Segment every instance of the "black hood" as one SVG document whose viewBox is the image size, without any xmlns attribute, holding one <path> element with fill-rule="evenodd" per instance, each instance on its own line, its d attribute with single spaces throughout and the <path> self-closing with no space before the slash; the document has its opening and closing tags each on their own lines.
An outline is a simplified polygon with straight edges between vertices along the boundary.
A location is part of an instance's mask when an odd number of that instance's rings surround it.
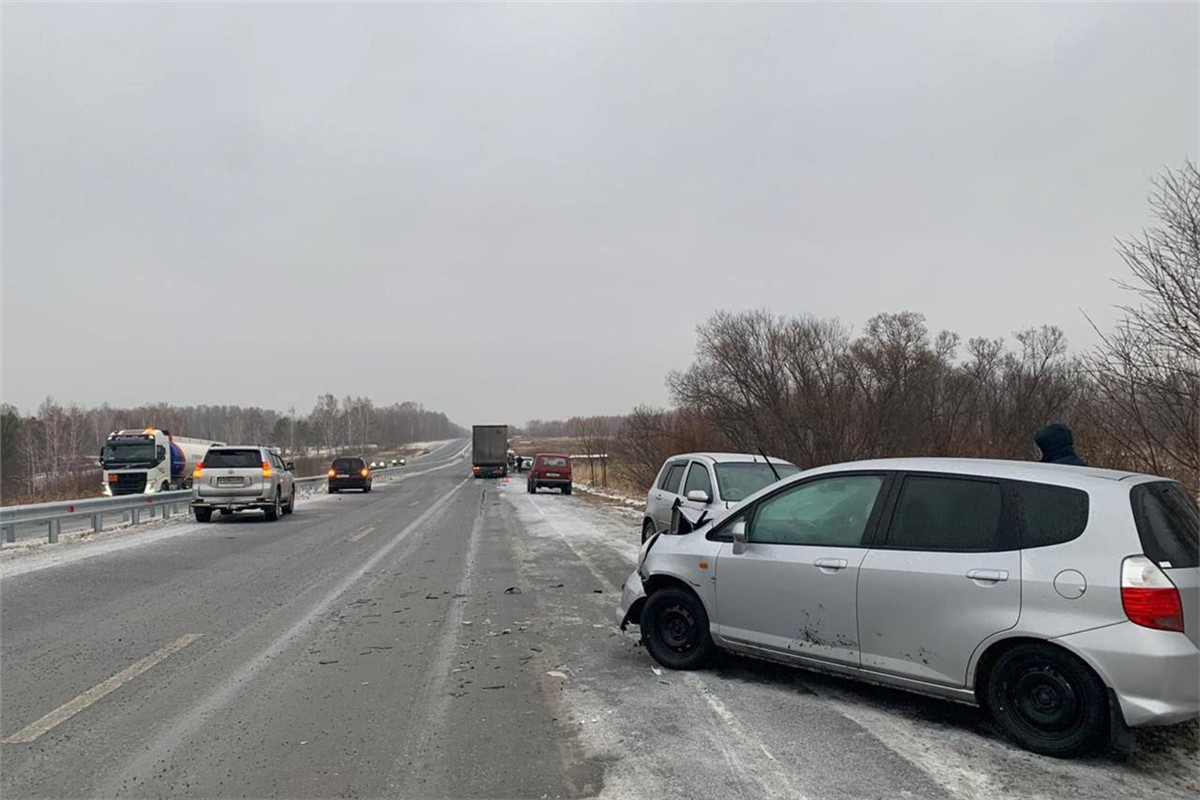
<svg viewBox="0 0 1200 800">
<path fill-rule="evenodd" d="M 1039 430 L 1035 436 L 1035 441 L 1042 453 L 1042 463 L 1060 463 L 1080 465 L 1086 464 L 1075 452 L 1072 432 L 1067 426 L 1059 423 L 1052 423 Z"/>
</svg>

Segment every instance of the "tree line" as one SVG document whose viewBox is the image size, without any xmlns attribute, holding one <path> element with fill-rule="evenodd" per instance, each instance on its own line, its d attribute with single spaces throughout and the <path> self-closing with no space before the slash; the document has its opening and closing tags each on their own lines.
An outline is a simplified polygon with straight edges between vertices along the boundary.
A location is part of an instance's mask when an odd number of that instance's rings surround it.
<svg viewBox="0 0 1200 800">
<path fill-rule="evenodd" d="M 290 408 L 286 413 L 255 407 L 213 405 L 183 406 L 159 403 L 119 409 L 106 404 L 90 409 L 76 403 L 63 405 L 48 397 L 32 415 L 23 415 L 11 404 L 0 405 L 0 489 L 5 503 L 56 497 L 94 494 L 99 483 L 98 452 L 108 434 L 116 430 L 155 428 L 169 430 L 174 434 L 229 443 L 269 444 L 283 448 L 290 456 L 323 455 L 373 448 L 392 449 L 408 443 L 454 438 L 464 435 L 463 429 L 448 419 L 444 413 L 428 410 L 413 401 L 377 407 L 369 398 L 323 394 L 307 415 Z"/>
<path fill-rule="evenodd" d="M 1011 339 L 963 338 L 954 332 L 930 330 L 923 315 L 909 311 L 872 316 L 857 336 L 841 320 L 805 314 L 777 315 L 765 311 L 719 312 L 698 327 L 696 359 L 689 367 L 668 374 L 671 408 L 638 407 L 622 419 L 600 418 L 531 422 L 527 427 L 548 435 L 573 435 L 614 454 L 628 486 L 644 492 L 670 454 L 699 450 L 769 451 L 804 468 L 841 461 L 898 456 L 946 456 L 1036 459 L 1033 435 L 1044 423 L 1064 422 L 1074 430 L 1079 449 L 1092 465 L 1171 476 L 1200 495 L 1200 177 L 1193 163 L 1158 177 L 1149 200 L 1155 223 L 1138 237 L 1117 240 L 1117 251 L 1130 271 L 1122 285 L 1131 298 L 1114 330 L 1102 333 L 1098 347 L 1072 353 L 1061 329 L 1051 326 L 1016 331 Z"/>
</svg>

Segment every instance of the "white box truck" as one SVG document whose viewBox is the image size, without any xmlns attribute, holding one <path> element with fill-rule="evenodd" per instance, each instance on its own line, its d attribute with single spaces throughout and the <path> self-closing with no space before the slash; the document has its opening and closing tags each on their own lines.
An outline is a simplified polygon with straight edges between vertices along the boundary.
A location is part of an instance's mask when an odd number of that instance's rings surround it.
<svg viewBox="0 0 1200 800">
<path fill-rule="evenodd" d="M 102 493 L 107 496 L 138 494 L 151 494 L 163 491 L 191 488 L 193 469 L 203 458 L 210 446 L 221 445 L 225 443 L 172 435 L 170 431 L 149 428 L 142 430 L 123 430 L 110 433 L 100 453 L 99 460 L 103 472 Z"/>
</svg>

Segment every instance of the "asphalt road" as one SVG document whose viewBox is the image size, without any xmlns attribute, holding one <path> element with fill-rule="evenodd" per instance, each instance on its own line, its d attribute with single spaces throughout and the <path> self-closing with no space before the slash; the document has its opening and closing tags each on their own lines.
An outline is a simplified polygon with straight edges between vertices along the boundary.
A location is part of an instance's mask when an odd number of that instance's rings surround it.
<svg viewBox="0 0 1200 800">
<path fill-rule="evenodd" d="M 0 793 L 5 797 L 157 796 L 214 797 L 855 797 L 1194 796 L 1196 753 L 1174 732 L 1127 763 L 1106 756 L 1081 762 L 1056 762 L 1013 749 L 972 709 L 738 659 L 723 659 L 714 670 L 684 674 L 658 671 L 633 635 L 616 631 L 613 610 L 636 548 L 637 520 L 582 496 L 526 495 L 522 483 L 471 480 L 467 461 L 454 457 L 460 441 L 415 463 L 402 481 L 378 485 L 370 495 L 321 496 L 300 505 L 295 515 L 270 524 L 253 515 L 203 524 L 179 521 L 151 531 L 50 547 L 0 563 Z"/>
</svg>

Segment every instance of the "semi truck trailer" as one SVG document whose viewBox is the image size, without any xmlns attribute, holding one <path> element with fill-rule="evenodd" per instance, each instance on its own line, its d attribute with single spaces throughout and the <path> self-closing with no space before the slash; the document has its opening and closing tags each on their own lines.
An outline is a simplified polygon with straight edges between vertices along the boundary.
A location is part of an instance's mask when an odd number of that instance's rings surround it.
<svg viewBox="0 0 1200 800">
<path fill-rule="evenodd" d="M 476 478 L 487 477 L 506 477 L 508 468 L 508 425 L 474 425 L 473 430 L 473 445 L 472 452 L 473 474 Z"/>
</svg>

